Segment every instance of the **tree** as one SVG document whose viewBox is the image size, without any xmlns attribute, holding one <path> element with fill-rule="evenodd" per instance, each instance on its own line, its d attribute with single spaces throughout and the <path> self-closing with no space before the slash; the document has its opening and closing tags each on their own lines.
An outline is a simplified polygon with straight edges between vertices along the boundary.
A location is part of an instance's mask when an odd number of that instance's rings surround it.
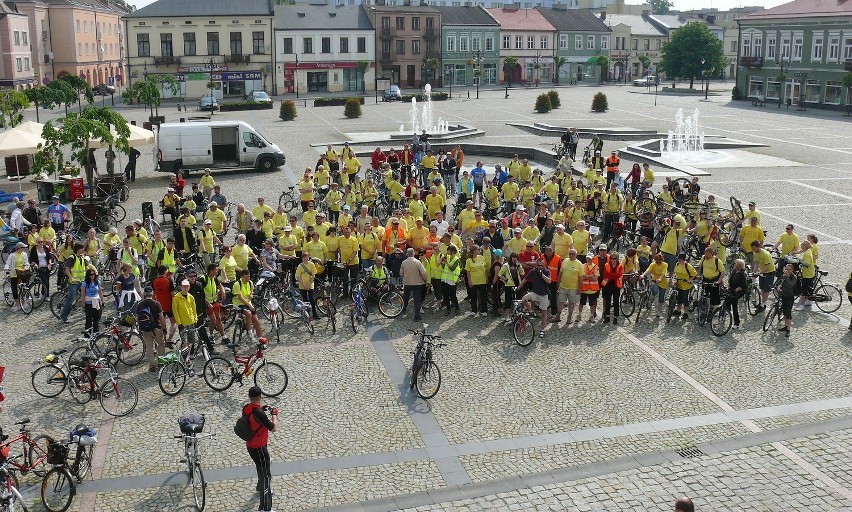
<svg viewBox="0 0 852 512">
<path fill-rule="evenodd" d="M 366 73 L 370 68 L 370 61 L 366 60 L 358 60 L 357 63 L 357 69 L 361 76 L 361 84 L 362 94 L 365 94 L 366 90 L 365 77 Z"/>
<path fill-rule="evenodd" d="M 651 65 L 651 61 L 650 57 L 646 54 L 639 54 L 637 58 L 640 62 L 642 64 L 643 72 L 649 69 Z"/>
<path fill-rule="evenodd" d="M 68 115 L 68 107 L 79 100 L 79 95 L 76 91 L 67 81 L 57 79 L 49 82 L 47 87 L 51 92 L 56 105 L 63 105 L 65 110 L 65 114 Z"/>
<path fill-rule="evenodd" d="M 602 55 L 597 57 L 596 61 L 597 65 L 601 67 L 600 76 L 600 82 L 603 82 L 604 78 L 609 65 L 609 58 Z"/>
<path fill-rule="evenodd" d="M 652 13 L 656 15 L 668 14 L 673 6 L 672 0 L 649 0 L 652 8 Z"/>
<path fill-rule="evenodd" d="M 52 108 L 59 103 L 56 98 L 56 93 L 54 90 L 42 85 L 37 86 L 24 91 L 29 101 L 35 105 L 37 120 L 35 121 L 40 122 L 40 118 L 39 111 L 40 107 L 45 108 Z"/>
<path fill-rule="evenodd" d="M 438 69 L 440 61 L 437 57 L 433 57 L 426 60 L 425 65 L 426 69 L 432 72 L 432 80 L 435 81 L 436 77 L 435 70 Z"/>
<path fill-rule="evenodd" d="M 0 127 L 4 128 L 9 127 L 14 127 L 23 121 L 23 110 L 29 107 L 30 102 L 27 96 L 22 92 L 14 90 L 2 89 L 0 93 Z"/>
<path fill-rule="evenodd" d="M 518 60 L 517 57 L 511 56 L 506 56 L 504 59 L 504 63 L 503 68 L 505 80 L 507 84 L 507 87 L 511 86 L 512 74 L 515 68 L 518 64 Z"/>
<path fill-rule="evenodd" d="M 177 95 L 180 91 L 180 83 L 170 74 L 149 74 L 145 80 L 137 81 L 122 94 L 124 100 L 130 102 L 135 100 L 138 103 L 143 103 L 159 116 L 158 108 L 161 103 L 162 95 L 161 90 L 169 90 L 173 95 Z"/>
<path fill-rule="evenodd" d="M 723 69 L 724 65 L 723 44 L 703 23 L 691 22 L 678 29 L 662 47 L 661 52 L 662 58 L 658 67 L 665 71 L 667 77 L 672 78 L 676 77 L 689 78 L 690 82 L 690 88 L 693 88 L 695 78 L 702 75 L 708 69 Z"/>
<path fill-rule="evenodd" d="M 561 67 L 567 62 L 566 58 L 562 56 L 554 55 L 553 58 L 555 78 L 554 82 L 559 85 L 559 75 Z"/>
<path fill-rule="evenodd" d="M 74 91 L 78 105 L 78 111 L 82 112 L 82 104 L 81 95 L 85 96 L 87 103 L 92 104 L 94 101 L 94 94 L 90 85 L 82 78 L 78 76 L 70 74 L 65 74 L 58 78 L 57 80 L 61 81 L 70 87 Z"/>
</svg>

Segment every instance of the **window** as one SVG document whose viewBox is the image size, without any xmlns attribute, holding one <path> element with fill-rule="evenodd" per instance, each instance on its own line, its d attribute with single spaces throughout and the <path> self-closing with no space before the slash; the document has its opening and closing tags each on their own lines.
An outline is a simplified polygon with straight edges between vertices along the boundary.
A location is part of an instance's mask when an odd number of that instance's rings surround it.
<svg viewBox="0 0 852 512">
<path fill-rule="evenodd" d="M 560 34 L 559 39 L 559 49 L 568 49 L 568 35 L 566 34 Z"/>
<path fill-rule="evenodd" d="M 366 47 L 366 37 L 358 37 L 357 40 L 357 53 L 365 53 L 367 52 Z"/>
<path fill-rule="evenodd" d="M 184 47 L 184 55 L 189 56 L 196 56 L 196 34 L 193 32 L 189 33 L 183 33 Z"/>
<path fill-rule="evenodd" d="M 588 35 L 587 38 L 587 45 L 586 49 L 589 50 L 594 50 L 595 48 L 595 36 L 593 35 Z"/>
<path fill-rule="evenodd" d="M 23 71 L 23 65 L 22 58 L 16 58 L 16 68 L 19 72 Z"/>
<path fill-rule="evenodd" d="M 755 57 L 762 57 L 762 36 L 756 35 L 753 39 L 753 53 Z"/>
<path fill-rule="evenodd" d="M 405 40 L 397 40 L 396 43 L 396 53 L 399 55 L 404 55 L 405 53 Z"/>
<path fill-rule="evenodd" d="M 383 30 L 383 32 L 389 32 L 390 30 L 390 17 L 382 17 L 381 20 L 381 26 Z"/>
<path fill-rule="evenodd" d="M 793 60 L 801 61 L 802 57 L 803 43 L 803 36 L 795 36 L 793 42 Z"/>
<path fill-rule="evenodd" d="M 455 46 L 456 38 L 452 36 L 448 36 L 446 40 L 446 46 L 447 52 L 455 52 Z"/>
<path fill-rule="evenodd" d="M 427 40 L 426 43 L 425 51 L 430 54 L 434 52 L 434 42 L 431 40 Z"/>
<path fill-rule="evenodd" d="M 349 38 L 347 37 L 340 37 L 339 42 L 339 52 L 342 53 L 349 53 Z"/>
<path fill-rule="evenodd" d="M 89 44 L 90 43 L 84 43 L 85 55 L 90 55 Z"/>
<path fill-rule="evenodd" d="M 25 57 L 24 60 L 24 69 L 25 71 L 29 71 L 30 69 L 30 59 L 29 57 Z"/>
<path fill-rule="evenodd" d="M 25 31 L 21 33 L 21 38 L 23 46 L 24 45 L 28 45 L 28 33 Z M 28 60 L 25 60 L 25 64 L 27 61 Z"/>
<path fill-rule="evenodd" d="M 80 31 L 80 20 L 76 20 L 76 32 L 79 33 Z"/>
<path fill-rule="evenodd" d="M 742 48 L 741 55 L 744 57 L 751 57 L 751 40 L 749 36 L 744 36 L 742 40 Z"/>
<path fill-rule="evenodd" d="M 650 39 L 644 39 L 643 42 L 643 49 L 646 50 L 650 50 Z"/>
<path fill-rule="evenodd" d="M 88 33 L 88 22 L 87 20 L 83 20 L 83 27 L 84 33 Z"/>
<path fill-rule="evenodd" d="M 773 36 L 767 39 L 767 48 L 766 55 L 767 59 L 774 60 L 776 56 L 776 40 Z"/>
<path fill-rule="evenodd" d="M 637 38 L 633 38 L 632 41 L 632 50 L 638 50 L 638 40 Z"/>
<path fill-rule="evenodd" d="M 494 50 L 494 42 L 493 38 L 489 37 L 488 36 L 485 40 L 485 51 L 488 52 L 493 52 Z"/>
<path fill-rule="evenodd" d="M 821 98 L 820 82 L 816 80 L 807 80 L 804 86 L 804 94 L 803 101 L 810 103 L 819 103 Z"/>
<path fill-rule="evenodd" d="M 759 77 L 750 77 L 749 86 L 748 97 L 758 97 L 763 95 L 763 78 Z"/>
<path fill-rule="evenodd" d="M 308 37 L 304 38 L 303 39 L 303 53 L 310 54 L 314 53 L 312 44 L 313 42 L 312 38 Z"/>
<path fill-rule="evenodd" d="M 843 60 L 852 60 L 852 37 L 844 37 L 844 41 Z"/>
<path fill-rule="evenodd" d="M 824 40 L 822 35 L 813 37 L 812 50 L 812 56 L 811 60 L 815 62 L 821 62 L 823 55 L 823 42 Z"/>
<path fill-rule="evenodd" d="M 515 36 L 515 49 L 523 49 L 523 37 L 521 36 Z"/>
<path fill-rule="evenodd" d="M 404 30 L 405 28 L 405 18 L 403 17 L 396 17 L 396 28 L 399 30 Z"/>
<path fill-rule="evenodd" d="M 413 17 L 411 21 L 412 29 L 414 31 L 419 31 L 420 29 L 420 18 L 418 17 Z"/>
<path fill-rule="evenodd" d="M 840 105 L 842 92 L 842 82 L 832 81 L 827 81 L 825 89 L 825 104 Z"/>
<path fill-rule="evenodd" d="M 282 53 L 287 54 L 293 54 L 293 39 L 290 37 L 285 37 L 287 38 L 283 38 L 282 44 L 283 48 L 282 49 Z"/>
<path fill-rule="evenodd" d="M 265 41 L 264 32 L 260 31 L 252 31 L 252 42 L 253 54 L 265 54 Z"/>
<path fill-rule="evenodd" d="M 790 59 L 790 38 L 782 38 L 781 43 L 781 59 Z"/>
<path fill-rule="evenodd" d="M 765 99 L 771 99 L 778 100 L 781 89 L 781 84 L 775 79 L 769 79 L 766 83 L 766 88 Z"/>
<path fill-rule="evenodd" d="M 82 56 L 82 43 L 77 42 L 77 54 L 78 56 Z M 140 56 L 142 56 L 141 53 Z"/>
<path fill-rule="evenodd" d="M 575 44 L 574 49 L 577 50 L 582 50 L 583 46 L 583 39 L 582 35 L 575 35 Z"/>
<path fill-rule="evenodd" d="M 14 31 L 13 36 L 14 41 L 14 45 L 20 45 L 21 43 L 20 36 L 20 32 L 18 31 Z"/>
<path fill-rule="evenodd" d="M 535 37 L 533 36 L 528 36 L 527 39 L 527 49 L 535 49 Z"/>
<path fill-rule="evenodd" d="M 602 35 L 601 38 L 600 42 L 601 50 L 608 50 L 609 48 L 609 36 L 605 35 Z"/>
<path fill-rule="evenodd" d="M 425 20 L 425 25 L 427 29 L 432 28 L 434 28 L 434 18 L 430 17 L 427 17 Z"/>
<path fill-rule="evenodd" d="M 540 39 L 540 49 L 548 49 L 549 45 L 549 37 L 547 36 L 541 36 Z"/>
<path fill-rule="evenodd" d="M 502 39 L 502 49 L 510 49 L 511 45 L 511 36 L 505 35 L 504 35 Z"/>
<path fill-rule="evenodd" d="M 840 41 L 839 36 L 830 36 L 829 40 L 828 57 L 828 61 L 836 62 L 839 57 L 839 43 Z"/>
<path fill-rule="evenodd" d="M 476 52 L 480 51 L 482 50 L 481 43 L 481 38 L 477 36 L 471 38 L 471 51 Z"/>
<path fill-rule="evenodd" d="M 137 36 L 137 56 L 142 57 L 150 57 L 150 42 L 148 33 L 138 33 Z M 78 45 L 78 54 L 82 54 L 79 48 L 79 42 Z"/>
<path fill-rule="evenodd" d="M 241 32 L 230 32 L 230 55 L 242 55 L 242 36 Z"/>
<path fill-rule="evenodd" d="M 207 32 L 207 54 L 213 56 L 220 55 L 219 38 L 219 32 Z"/>
<path fill-rule="evenodd" d="M 469 38 L 467 37 L 460 37 L 459 40 L 459 51 L 462 52 L 468 52 L 469 50 Z"/>
<path fill-rule="evenodd" d="M 661 50 L 662 48 L 662 44 L 663 42 L 661 38 L 657 38 L 656 41 L 656 48 L 657 50 Z"/>
<path fill-rule="evenodd" d="M 732 52 L 732 53 L 737 51 L 737 40 L 732 40 L 730 46 L 730 52 Z"/>
<path fill-rule="evenodd" d="M 326 54 L 332 53 L 331 52 L 331 38 L 329 37 L 322 37 L 321 40 L 321 53 Z"/>
<path fill-rule="evenodd" d="M 161 55 L 164 57 L 173 57 L 172 34 L 170 33 L 160 33 L 161 41 Z"/>
<path fill-rule="evenodd" d="M 421 41 L 418 39 L 414 39 L 416 40 L 412 40 L 411 51 L 411 53 L 415 55 L 419 55 L 420 53 L 420 45 Z"/>
</svg>

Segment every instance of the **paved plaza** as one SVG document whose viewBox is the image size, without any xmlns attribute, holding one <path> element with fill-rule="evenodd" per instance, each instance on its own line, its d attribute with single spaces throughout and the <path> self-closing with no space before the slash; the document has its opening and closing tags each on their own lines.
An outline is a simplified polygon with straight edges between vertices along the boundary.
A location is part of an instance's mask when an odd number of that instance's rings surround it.
<svg viewBox="0 0 852 512">
<path fill-rule="evenodd" d="M 408 318 L 392 320 L 371 315 L 367 331 L 354 334 L 341 320 L 335 335 L 322 327 L 312 336 L 294 323 L 268 355 L 286 368 L 291 381 L 285 393 L 270 402 L 281 409 L 280 431 L 270 436 L 275 510 L 285 511 L 670 510 L 677 496 L 690 496 L 700 511 L 755 510 L 852 510 L 852 333 L 847 329 L 852 310 L 844 294 L 843 305 L 835 315 L 795 310 L 792 336 L 761 331 L 762 316 L 746 318 L 743 328 L 719 338 L 694 322 L 659 322 L 551 327 L 526 349 L 513 342 L 511 327 L 499 319 L 424 315 L 424 319 L 448 344 L 435 355 L 443 377 L 440 392 L 427 403 L 409 390 L 407 370 L 415 342 L 407 330 L 420 327 Z M 766 145 L 746 151 L 752 166 L 710 164 L 701 178 L 702 192 L 756 201 L 772 242 L 790 222 L 800 236 L 814 232 L 820 239 L 820 267 L 842 288 L 852 268 L 852 121 L 836 112 L 752 107 L 746 102 L 730 103 L 730 86 L 714 85 L 721 93 L 708 98 L 664 95 L 628 86 L 604 86 L 611 109 L 602 115 L 588 111 L 596 87 L 560 88 L 562 108 L 544 115 L 533 112 L 536 90 L 482 90 L 479 101 L 462 96 L 434 104 L 436 116 L 486 131 L 469 142 L 548 148 L 556 141 L 506 124 L 539 122 L 582 129 L 620 127 L 664 131 L 673 129 L 675 111 L 700 109 L 705 133 Z M 126 418 L 111 418 L 95 402 L 80 406 L 65 393 L 54 399 L 38 398 L 29 381 L 34 362 L 52 350 L 69 347 L 83 326 L 80 313 L 64 326 L 44 306 L 28 315 L 1 309 L 0 365 L 7 366 L 0 424 L 9 433 L 18 418 L 31 417 L 35 434 L 61 435 L 81 421 L 100 429 L 93 478 L 78 487 L 73 511 L 189 511 L 194 509 L 181 458 L 177 418 L 192 411 L 207 414 L 206 431 L 216 435 L 201 442 L 200 454 L 208 484 L 208 510 L 226 512 L 256 510 L 254 466 L 232 428 L 247 397 L 247 386 L 216 393 L 196 378 L 176 397 L 166 397 L 143 365 L 119 370 L 139 388 L 139 407 Z M 360 119 L 345 119 L 342 107 L 299 108 L 296 121 L 285 123 L 272 111 L 216 113 L 215 119 L 242 119 L 265 131 L 285 151 L 288 166 L 274 173 L 226 172 L 214 176 L 229 200 L 253 205 L 261 195 L 271 202 L 320 154 L 311 144 L 344 140 L 352 132 L 394 132 L 409 119 L 408 105 L 378 103 L 369 98 Z M 129 219 L 141 216 L 141 202 L 161 199 L 168 177 L 153 171 L 151 147 L 144 149 L 127 209 Z M 22 478 L 33 510 L 42 510 L 35 476 Z M 117 109 L 139 125 L 146 114 L 138 108 Z M 186 114 L 168 104 L 160 109 L 171 122 Z M 626 142 L 605 141 L 604 150 L 624 148 Z M 501 160 L 488 158 L 488 172 Z M 678 172 L 659 168 L 658 176 Z"/>
</svg>

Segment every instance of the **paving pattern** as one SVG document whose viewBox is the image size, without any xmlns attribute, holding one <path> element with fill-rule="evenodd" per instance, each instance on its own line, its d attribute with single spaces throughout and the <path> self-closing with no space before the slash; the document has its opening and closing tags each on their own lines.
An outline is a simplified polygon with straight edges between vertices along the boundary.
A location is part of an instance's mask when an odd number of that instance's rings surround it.
<svg viewBox="0 0 852 512">
<path fill-rule="evenodd" d="M 271 436 L 276 510 L 600 510 L 664 510 L 681 494 L 693 497 L 700 510 L 852 510 L 852 485 L 847 468 L 852 464 L 852 381 L 848 324 L 852 309 L 846 300 L 836 315 L 795 311 L 792 337 L 759 331 L 763 317 L 745 319 L 744 328 L 719 339 L 692 322 L 660 323 L 654 320 L 614 327 L 553 325 L 527 349 L 516 345 L 506 324 L 490 318 L 423 316 L 448 341 L 437 355 L 444 380 L 438 396 L 426 403 L 409 392 L 406 370 L 415 341 L 406 330 L 420 327 L 408 319 L 371 318 L 369 331 L 353 334 L 341 315 L 337 334 L 320 328 L 312 338 L 293 324 L 267 355 L 287 368 L 291 383 L 285 393 L 271 402 L 282 410 L 282 432 Z M 611 110 L 603 115 L 587 112 L 595 87 L 561 88 L 562 108 L 544 116 L 532 112 L 535 91 L 483 91 L 481 101 L 461 99 L 435 103 L 436 115 L 487 131 L 477 142 L 548 147 L 555 141 L 505 125 L 509 122 L 535 122 L 584 128 L 622 126 L 665 131 L 673 127 L 674 110 L 700 108 L 707 132 L 769 145 L 748 152 L 775 158 L 751 169 L 715 166 L 700 180 L 706 193 L 757 200 L 772 239 L 791 221 L 799 234 L 816 233 L 820 239 L 820 264 L 841 286 L 852 267 L 852 229 L 844 220 L 852 216 L 852 131 L 848 120 L 833 112 L 757 109 L 716 96 L 705 102 L 690 98 L 659 96 L 656 108 L 651 97 L 632 88 L 606 86 Z M 81 421 L 102 430 L 92 479 L 79 487 L 74 511 L 192 511 L 178 444 L 176 418 L 188 412 L 205 412 L 211 437 L 203 440 L 200 451 L 208 483 L 208 511 L 255 510 L 254 467 L 231 428 L 245 399 L 245 386 L 215 393 L 196 377 L 178 397 L 166 398 L 142 366 L 119 370 L 140 389 L 139 407 L 126 418 L 111 419 L 95 402 L 79 406 L 65 393 L 54 399 L 36 398 L 29 381 L 34 362 L 52 350 L 71 346 L 83 319 L 63 327 L 43 308 L 28 316 L 2 308 L 0 320 L 6 335 L 0 343 L 0 363 L 7 367 L 0 424 L 9 433 L 14 419 L 30 416 L 33 432 L 59 436 Z M 360 120 L 345 120 L 339 108 L 300 108 L 297 122 L 283 123 L 270 110 L 252 113 L 251 123 L 265 130 L 287 153 L 287 168 L 275 173 L 229 172 L 215 175 L 228 199 L 252 205 L 260 193 L 271 203 L 300 170 L 315 163 L 318 153 L 310 144 L 345 138 L 344 133 L 393 131 L 408 117 L 405 105 L 367 104 Z M 139 216 L 141 203 L 160 199 L 166 178 L 152 171 L 151 152 L 145 150 L 127 207 L 129 219 Z M 38 511 L 37 479 L 27 475 L 24 486 Z M 681 459 L 676 450 L 699 447 L 706 455 Z M 141 125 L 141 109 L 117 108 Z M 239 119 L 240 113 L 220 113 L 219 119 Z M 186 114 L 166 113 L 170 121 Z"/>
</svg>

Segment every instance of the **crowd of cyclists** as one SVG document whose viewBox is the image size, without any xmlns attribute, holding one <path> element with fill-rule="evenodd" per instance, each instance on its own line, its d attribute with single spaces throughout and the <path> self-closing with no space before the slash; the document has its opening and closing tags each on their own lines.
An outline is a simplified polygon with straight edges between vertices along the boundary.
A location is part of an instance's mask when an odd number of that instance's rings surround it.
<svg viewBox="0 0 852 512">
<path fill-rule="evenodd" d="M 404 312 L 413 298 L 414 320 L 421 320 L 427 295 L 435 296 L 430 308 L 447 316 L 460 314 L 465 300 L 473 316 L 507 317 L 511 322 L 538 309 L 538 337 L 544 337 L 547 324 L 613 323 L 631 316 L 641 302 L 650 318 L 685 321 L 703 298 L 710 306 L 698 316 L 701 323 L 714 315 L 733 317 L 733 329 L 741 326 L 741 302 L 758 315 L 777 297 L 784 324 L 778 327 L 789 337 L 793 310 L 813 307 L 814 286 L 818 284 L 819 242 L 813 233 L 801 238 L 790 224 L 774 243 L 754 202 L 744 208 L 735 197 L 721 204 L 713 195 L 702 197 L 698 178 L 658 179 L 648 164 L 634 164 L 624 176 L 618 152 L 602 157 L 603 140 L 596 135 L 576 162 L 577 136 L 568 130 L 554 171 L 548 175 L 518 156 L 488 170 L 480 160 L 467 167 L 462 148 L 433 148 L 426 137 L 413 139 L 399 150 L 378 148 L 362 159 L 351 146 L 327 147 L 313 168 L 306 168 L 298 182 L 281 193 L 277 206 L 268 204 L 263 196 L 250 205 L 228 201 L 208 169 L 185 194 L 186 178 L 176 174 L 160 203 L 161 222 L 149 214 L 99 237 L 93 228 L 82 236 L 66 231 L 71 212 L 55 198 L 43 217 L 33 204 L 11 211 L 17 222 L 5 236 L 18 238 L 5 266 L 15 308 L 20 282 L 38 276 L 45 296 L 53 290 L 65 291 L 65 301 L 57 316 L 66 324 L 78 296 L 86 313 L 85 327 L 94 329 L 107 300 L 118 310 L 131 310 L 144 296 L 158 301 L 169 324 L 162 336 L 169 343 L 177 331 L 172 299 L 186 283 L 194 290 L 198 313 L 193 322 L 206 325 L 211 337 L 225 338 L 221 305 L 232 303 L 244 314 L 250 340 L 264 335 L 256 310 L 262 306 L 256 287 L 263 276 L 280 279 L 279 293 L 298 292 L 317 318 L 316 296 L 331 293 L 338 299 L 350 296 L 350 285 L 359 279 L 367 281 L 374 300 L 385 290 L 398 289 Z M 820 299 L 840 305 L 841 296 Z M 50 275 L 56 273 L 58 289 L 50 284 Z"/>
</svg>

